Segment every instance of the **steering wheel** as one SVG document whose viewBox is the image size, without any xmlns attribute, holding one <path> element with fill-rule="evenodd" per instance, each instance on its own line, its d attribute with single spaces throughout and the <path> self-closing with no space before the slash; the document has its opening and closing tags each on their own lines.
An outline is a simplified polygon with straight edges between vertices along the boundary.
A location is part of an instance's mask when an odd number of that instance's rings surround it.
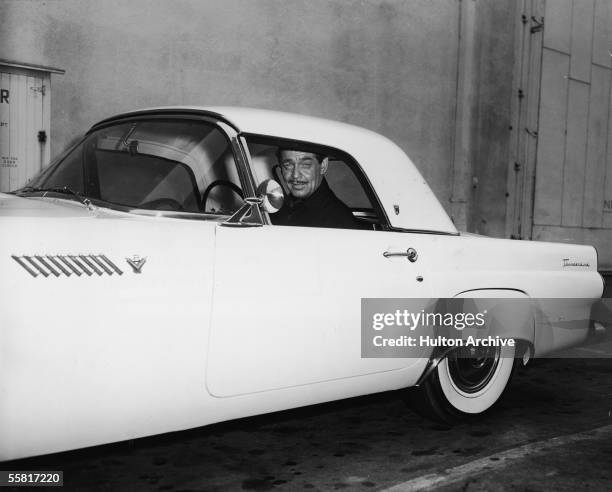
<svg viewBox="0 0 612 492">
<path fill-rule="evenodd" d="M 226 180 L 215 180 L 209 184 L 205 190 L 202 195 L 202 199 L 201 204 L 203 212 L 206 210 L 206 203 L 213 188 L 220 186 L 227 186 L 233 191 L 242 199 L 244 199 L 244 195 L 240 187 L 234 183 L 230 181 Z"/>
<path fill-rule="evenodd" d="M 158 210 L 177 211 L 184 211 L 184 208 L 181 203 L 176 200 L 172 198 L 160 198 L 153 200 L 140 204 L 139 208 Z"/>
</svg>

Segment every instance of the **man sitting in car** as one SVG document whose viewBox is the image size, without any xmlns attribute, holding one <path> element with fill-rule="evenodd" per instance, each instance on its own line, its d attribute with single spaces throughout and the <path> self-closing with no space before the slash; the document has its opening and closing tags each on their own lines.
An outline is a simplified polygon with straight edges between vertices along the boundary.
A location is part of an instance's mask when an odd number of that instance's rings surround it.
<svg viewBox="0 0 612 492">
<path fill-rule="evenodd" d="M 323 155 L 299 150 L 285 149 L 279 149 L 277 155 L 279 162 L 282 176 L 289 191 L 289 195 L 281 209 L 271 216 L 272 224 L 310 227 L 349 228 L 359 228 L 350 208 L 337 197 L 329 187 L 324 176 L 327 172 L 329 159 Z"/>
</svg>

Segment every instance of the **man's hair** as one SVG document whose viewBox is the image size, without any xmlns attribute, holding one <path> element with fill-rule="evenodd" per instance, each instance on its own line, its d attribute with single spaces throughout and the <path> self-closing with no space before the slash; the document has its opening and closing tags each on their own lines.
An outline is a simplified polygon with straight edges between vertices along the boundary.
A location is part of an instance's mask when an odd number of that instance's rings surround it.
<svg viewBox="0 0 612 492">
<path fill-rule="evenodd" d="M 276 152 L 276 157 L 279 165 L 282 164 L 281 157 L 281 153 L 284 151 L 292 151 L 307 152 L 313 154 L 319 163 L 321 164 L 322 162 L 327 156 L 323 154 L 319 153 L 313 152 L 310 150 L 295 148 L 283 148 L 279 147 Z"/>
</svg>

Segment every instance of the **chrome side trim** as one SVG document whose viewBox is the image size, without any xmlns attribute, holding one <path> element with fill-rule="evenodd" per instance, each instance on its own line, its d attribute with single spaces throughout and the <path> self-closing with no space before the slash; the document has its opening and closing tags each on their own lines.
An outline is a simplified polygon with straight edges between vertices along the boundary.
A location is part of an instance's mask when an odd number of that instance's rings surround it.
<svg viewBox="0 0 612 492">
<path fill-rule="evenodd" d="M 37 270 L 45 277 L 49 277 L 49 273 L 45 270 L 37 263 L 36 263 L 32 257 L 28 256 L 23 256 L 23 258 L 31 264 Z"/>
<path fill-rule="evenodd" d="M 91 277 L 94 273 L 98 276 L 112 276 L 113 274 L 122 275 L 123 271 L 112 261 L 102 254 L 54 255 L 44 255 L 40 254 L 30 255 L 13 255 L 10 256 L 35 279 L 40 275 L 47 277 L 51 276 L 58 277 L 69 277 L 74 273 L 78 278 L 84 274 Z"/>
<path fill-rule="evenodd" d="M 81 276 L 82 272 L 75 267 L 71 262 L 69 262 L 66 256 L 59 256 L 57 257 L 74 272 L 77 276 Z"/>
<path fill-rule="evenodd" d="M 67 257 L 85 273 L 89 276 L 91 276 L 92 272 L 82 263 L 81 262 L 78 257 L 73 255 L 70 255 Z"/>
<path fill-rule="evenodd" d="M 90 259 L 93 261 L 109 275 L 113 275 L 113 271 L 106 266 L 97 256 L 91 254 Z"/>
<path fill-rule="evenodd" d="M 54 276 L 59 277 L 60 273 L 53 268 L 42 256 L 36 255 L 35 256 L 36 260 L 42 264 L 45 268 L 51 272 Z"/>
<path fill-rule="evenodd" d="M 30 266 L 19 257 L 14 255 L 11 255 L 12 258 L 29 273 L 34 277 L 38 277 L 38 273 L 32 269 L 31 270 Z"/>
<path fill-rule="evenodd" d="M 61 263 L 52 256 L 47 255 L 46 258 L 56 266 L 62 273 L 68 277 L 72 274 L 70 271 L 65 268 L 64 267 Z"/>
<path fill-rule="evenodd" d="M 104 255 L 101 254 L 97 256 L 108 264 L 118 275 L 122 275 L 123 274 L 122 270 L 111 261 Z"/>
<path fill-rule="evenodd" d="M 89 267 L 100 277 L 103 273 L 100 269 L 95 266 L 87 257 L 83 255 L 79 255 L 79 258 Z"/>
</svg>

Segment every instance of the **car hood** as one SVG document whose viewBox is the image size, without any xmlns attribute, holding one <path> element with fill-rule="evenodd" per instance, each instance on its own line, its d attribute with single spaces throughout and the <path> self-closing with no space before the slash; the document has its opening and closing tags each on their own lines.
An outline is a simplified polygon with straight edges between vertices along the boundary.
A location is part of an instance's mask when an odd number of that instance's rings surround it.
<svg viewBox="0 0 612 492">
<path fill-rule="evenodd" d="M 0 193 L 0 216 L 25 217 L 85 217 L 92 216 L 92 211 L 87 207 L 79 202 L 67 199 L 44 197 L 20 197 L 15 195 Z"/>
</svg>

